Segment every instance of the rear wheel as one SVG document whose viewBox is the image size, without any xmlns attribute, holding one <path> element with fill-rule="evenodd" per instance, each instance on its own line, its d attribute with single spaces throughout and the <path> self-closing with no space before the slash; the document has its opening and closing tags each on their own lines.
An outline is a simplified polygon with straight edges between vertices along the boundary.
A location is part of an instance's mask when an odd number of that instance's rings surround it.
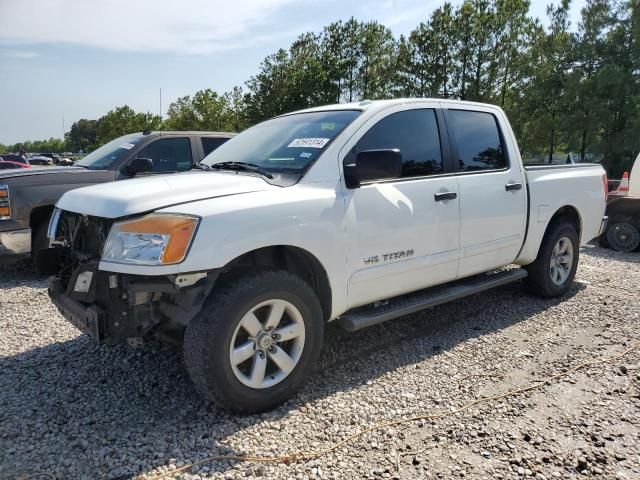
<svg viewBox="0 0 640 480">
<path fill-rule="evenodd" d="M 609 226 L 606 233 L 607 241 L 610 247 L 618 251 L 625 252 L 631 252 L 637 250 L 640 245 L 640 232 L 636 225 L 628 221 L 620 221 Z"/>
<path fill-rule="evenodd" d="M 206 398 L 229 410 L 240 413 L 254 413 L 275 407 L 293 395 L 306 381 L 312 372 L 320 352 L 324 327 L 320 303 L 310 286 L 301 279 L 286 272 L 266 272 L 240 280 L 210 297 L 199 314 L 187 327 L 184 338 L 184 355 L 186 368 L 198 391 Z"/>
<path fill-rule="evenodd" d="M 571 223 L 560 221 L 550 226 L 543 240 L 536 260 L 525 267 L 529 275 L 526 280 L 526 285 L 529 291 L 536 295 L 549 298 L 564 295 L 571 287 L 577 268 L 579 257 L 579 245 L 577 232 Z"/>
</svg>

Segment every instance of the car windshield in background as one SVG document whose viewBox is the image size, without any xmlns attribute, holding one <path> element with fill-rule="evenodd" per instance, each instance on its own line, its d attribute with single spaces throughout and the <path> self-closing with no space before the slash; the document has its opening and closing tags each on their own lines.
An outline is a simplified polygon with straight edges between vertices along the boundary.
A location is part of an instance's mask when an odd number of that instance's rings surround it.
<svg viewBox="0 0 640 480">
<path fill-rule="evenodd" d="M 336 136 L 362 112 L 354 110 L 341 110 L 339 111 L 327 111 L 296 114 L 271 119 L 246 130 L 222 145 L 206 157 L 202 162 L 208 165 L 236 163 L 254 165 L 263 171 L 286 174 L 302 174 Z"/>
<path fill-rule="evenodd" d="M 99 170 L 108 169 L 114 164 L 119 161 L 130 152 L 130 150 L 144 140 L 145 136 L 140 134 L 132 134 L 120 137 L 110 142 L 95 150 L 76 163 L 78 165 L 94 170 Z"/>
</svg>

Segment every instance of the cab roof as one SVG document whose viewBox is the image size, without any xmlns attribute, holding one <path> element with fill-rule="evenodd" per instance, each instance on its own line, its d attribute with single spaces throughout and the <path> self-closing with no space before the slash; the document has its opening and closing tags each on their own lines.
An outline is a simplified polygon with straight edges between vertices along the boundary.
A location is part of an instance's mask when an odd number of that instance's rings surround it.
<svg viewBox="0 0 640 480">
<path fill-rule="evenodd" d="M 438 102 L 444 105 L 473 105 L 498 109 L 500 108 L 495 105 L 485 103 L 455 100 L 432 98 L 399 98 L 397 99 L 373 100 L 366 100 L 355 102 L 335 104 L 313 107 L 292 112 L 283 115 L 283 116 L 293 114 L 314 112 L 327 111 L 356 110 L 364 111 L 371 110 L 378 110 L 396 105 L 411 104 L 416 104 L 428 102 Z"/>
<path fill-rule="evenodd" d="M 204 136 L 226 138 L 231 138 L 238 134 L 231 132 L 201 131 L 156 131 L 152 131 L 136 132 L 135 134 L 147 136 L 166 136 L 181 135 Z"/>
</svg>

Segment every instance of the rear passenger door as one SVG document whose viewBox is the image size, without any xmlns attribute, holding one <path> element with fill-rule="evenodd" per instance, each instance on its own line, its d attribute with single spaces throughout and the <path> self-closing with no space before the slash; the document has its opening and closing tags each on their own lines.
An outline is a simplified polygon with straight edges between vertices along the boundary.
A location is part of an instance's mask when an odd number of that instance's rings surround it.
<svg viewBox="0 0 640 480">
<path fill-rule="evenodd" d="M 388 298 L 432 285 L 455 279 L 458 265 L 460 220 L 457 196 L 458 188 L 456 176 L 446 175 L 450 157 L 447 143 L 440 140 L 444 137 L 444 120 L 435 103 L 423 103 L 419 108 L 395 107 L 382 111 L 368 121 L 354 137 L 348 141 L 340 154 L 344 164 L 351 164 L 359 151 L 382 149 L 399 149 L 403 160 L 402 178 L 364 183 L 358 188 L 345 190 L 345 197 L 347 217 L 348 261 L 349 269 L 348 294 L 350 307 L 363 305 L 382 298 Z"/>
<path fill-rule="evenodd" d="M 497 115 L 501 115 L 498 110 L 476 106 L 461 105 L 444 109 L 459 187 L 460 226 L 460 241 L 461 255 L 458 277 L 463 277 L 491 270 L 513 262 L 521 248 L 524 237 L 527 207 L 526 189 L 523 171 L 516 161 L 511 162 L 509 153 L 513 151 L 513 146 L 505 144 L 507 136 L 501 130 Z"/>
</svg>

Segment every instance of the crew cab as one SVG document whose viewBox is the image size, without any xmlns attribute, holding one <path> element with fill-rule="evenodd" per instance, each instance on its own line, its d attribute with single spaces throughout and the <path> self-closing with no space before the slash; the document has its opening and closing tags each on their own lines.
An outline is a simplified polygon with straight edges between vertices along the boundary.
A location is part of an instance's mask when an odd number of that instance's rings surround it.
<svg viewBox="0 0 640 480">
<path fill-rule="evenodd" d="M 579 247 L 597 236 L 605 226 L 605 173 L 599 165 L 554 165 L 524 168 L 510 124 L 500 108 L 485 104 L 427 99 L 404 99 L 361 102 L 313 108 L 276 117 L 240 133 L 204 159 L 205 170 L 78 189 L 65 194 L 59 201 L 49 230 L 51 257 L 59 260 L 59 273 L 50 279 L 49 295 L 64 317 L 100 342 L 140 345 L 149 334 L 182 341 L 186 368 L 199 393 L 235 412 L 255 412 L 271 408 L 290 397 L 312 372 L 320 351 L 326 322 L 335 321 L 353 331 L 521 279 L 531 292 L 544 297 L 558 297 L 569 291 L 578 265 Z"/>
<path fill-rule="evenodd" d="M 66 191 L 93 184 L 128 179 L 136 175 L 176 172 L 188 170 L 234 134 L 215 132 L 145 132 L 122 136 L 97 149 L 71 167 L 44 167 L 0 172 L 0 259 L 13 260 L 20 255 L 32 252 L 38 271 L 46 270 L 42 263 L 47 259 L 37 255 L 37 251 L 47 247 L 46 231 L 55 203 Z"/>
</svg>

